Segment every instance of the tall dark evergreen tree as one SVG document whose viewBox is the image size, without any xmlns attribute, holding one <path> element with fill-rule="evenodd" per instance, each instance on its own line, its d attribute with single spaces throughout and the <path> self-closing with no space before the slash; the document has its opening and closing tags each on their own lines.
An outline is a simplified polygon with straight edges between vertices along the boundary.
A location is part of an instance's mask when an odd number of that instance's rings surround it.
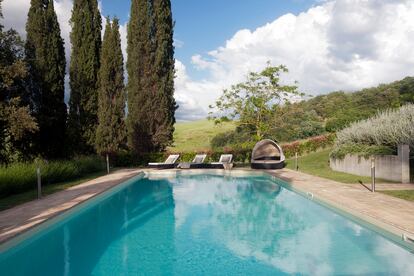
<svg viewBox="0 0 414 276">
<path fill-rule="evenodd" d="M 74 0 L 71 20 L 72 30 L 70 37 L 72 45 L 72 51 L 70 69 L 70 85 L 71 91 L 69 121 L 69 136 L 73 147 L 76 152 L 90 152 L 94 151 L 95 137 L 98 120 L 97 116 L 98 110 L 98 73 L 100 66 L 101 38 L 102 21 L 98 6 L 97 0 Z"/>
<path fill-rule="evenodd" d="M 153 110 L 152 100 L 155 96 L 156 88 L 154 84 L 155 78 L 154 67 L 155 57 L 155 47 L 152 10 L 151 1 L 145 0 L 132 0 L 130 17 L 130 21 L 128 25 L 128 42 L 127 49 L 128 57 L 127 61 L 128 81 L 127 91 L 128 103 L 128 118 L 127 122 L 128 130 L 128 145 L 137 153 L 149 152 L 154 150 L 154 146 L 152 142 L 151 123 L 154 114 Z"/>
<path fill-rule="evenodd" d="M 157 95 L 155 98 L 155 104 L 153 110 L 156 110 L 157 116 L 154 117 L 155 123 L 153 141 L 157 148 L 161 150 L 172 143 L 174 130 L 176 103 L 174 97 L 174 77 L 175 73 L 174 66 L 174 61 L 173 31 L 174 25 L 172 15 L 171 4 L 171 0 L 154 0 L 154 4 L 155 26 L 156 30 L 155 34 L 156 48 L 155 69 L 156 75 Z"/>
<path fill-rule="evenodd" d="M 40 153 L 47 158 L 57 158 L 63 156 L 64 144 L 61 142 L 65 139 L 66 119 L 66 105 L 64 102 L 64 90 L 65 68 L 66 64 L 64 46 L 64 42 L 61 36 L 60 29 L 56 14 L 54 8 L 53 0 L 31 0 L 31 6 L 29 11 L 26 29 L 27 33 L 26 50 L 26 56 L 29 67 L 31 79 L 31 87 L 33 104 L 40 131 L 37 139 Z"/>
<path fill-rule="evenodd" d="M 130 147 L 138 153 L 163 150 L 172 142 L 174 129 L 176 104 L 174 97 L 174 58 L 173 35 L 173 24 L 170 0 L 133 0 L 131 10 L 131 20 L 128 27 L 128 59 L 127 66 L 129 79 L 128 88 L 128 140 Z"/>
<path fill-rule="evenodd" d="M 110 20 L 108 17 L 102 46 L 101 61 L 101 65 L 99 73 L 98 119 L 98 126 L 96 136 L 96 148 L 97 152 L 103 155 L 116 153 L 125 142 L 126 135 L 125 128 L 125 99 L 123 57 L 121 47 L 121 42 L 119 30 L 119 22 L 116 17 L 111 24 Z"/>
</svg>

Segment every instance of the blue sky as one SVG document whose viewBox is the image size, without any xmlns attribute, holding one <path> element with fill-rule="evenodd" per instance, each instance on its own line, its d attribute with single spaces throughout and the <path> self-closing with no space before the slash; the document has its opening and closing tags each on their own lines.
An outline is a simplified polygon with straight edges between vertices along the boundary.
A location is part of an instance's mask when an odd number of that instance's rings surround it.
<svg viewBox="0 0 414 276">
<path fill-rule="evenodd" d="M 254 29 L 274 20 L 283 14 L 290 13 L 296 14 L 305 11 L 315 4 L 316 0 L 223 0 L 172 0 L 173 15 L 176 23 L 175 30 L 175 37 L 177 44 L 175 56 L 190 68 L 191 61 L 191 57 L 196 54 L 204 54 L 220 46 L 235 33 L 241 29 Z M 124 1 L 102 0 L 103 15 L 117 16 L 124 25 L 128 20 L 130 5 L 130 1 Z M 187 74 L 196 79 L 200 79 L 204 77 L 204 72 L 197 70 L 189 70 Z"/>
</svg>

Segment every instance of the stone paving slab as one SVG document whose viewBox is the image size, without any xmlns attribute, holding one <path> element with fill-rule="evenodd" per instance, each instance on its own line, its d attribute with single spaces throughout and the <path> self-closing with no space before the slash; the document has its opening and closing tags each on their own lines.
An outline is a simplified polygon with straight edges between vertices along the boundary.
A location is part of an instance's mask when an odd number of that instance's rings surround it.
<svg viewBox="0 0 414 276">
<path fill-rule="evenodd" d="M 414 184 L 408 184 L 394 183 L 390 184 L 382 183 L 377 183 L 376 186 L 376 190 L 381 191 L 400 190 L 414 190 Z"/>
<path fill-rule="evenodd" d="M 137 175 L 141 170 L 119 170 L 109 175 L 103 176 L 98 178 L 53 194 L 44 197 L 39 200 L 34 200 L 7 210 L 0 211 L 0 244 L 46 221 L 103 192 Z"/>
<path fill-rule="evenodd" d="M 322 201 L 380 227 L 401 237 L 404 234 L 411 238 L 414 237 L 414 202 L 407 201 L 380 193 L 373 193 L 357 184 L 345 184 L 295 171 L 287 169 L 276 171 L 269 173 L 288 182 L 292 187 L 306 193 L 309 192 Z M 389 184 L 395 186 L 397 186 L 401 184 Z"/>
</svg>

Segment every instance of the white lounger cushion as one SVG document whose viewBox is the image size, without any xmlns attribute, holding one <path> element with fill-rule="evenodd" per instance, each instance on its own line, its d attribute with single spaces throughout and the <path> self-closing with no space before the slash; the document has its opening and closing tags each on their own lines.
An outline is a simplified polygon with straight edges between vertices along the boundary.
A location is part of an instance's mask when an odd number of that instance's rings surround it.
<svg viewBox="0 0 414 276">
<path fill-rule="evenodd" d="M 204 163 L 204 161 L 207 155 L 205 154 L 198 154 L 200 155 L 196 155 L 192 162 L 193 163 Z"/>
<path fill-rule="evenodd" d="M 172 164 L 176 163 L 177 159 L 178 161 L 179 155 L 170 155 L 166 160 L 164 163 L 149 163 L 149 165 L 155 166 L 157 165 Z"/>
<path fill-rule="evenodd" d="M 180 155 L 170 155 L 164 163 L 167 164 L 173 164 L 178 160 L 179 156 Z"/>
<path fill-rule="evenodd" d="M 222 156 L 221 154 L 221 158 L 220 156 L 219 162 L 214 162 L 210 164 L 216 164 L 214 165 L 221 164 L 228 164 L 232 162 L 233 155 L 231 154 L 223 154 Z"/>
</svg>

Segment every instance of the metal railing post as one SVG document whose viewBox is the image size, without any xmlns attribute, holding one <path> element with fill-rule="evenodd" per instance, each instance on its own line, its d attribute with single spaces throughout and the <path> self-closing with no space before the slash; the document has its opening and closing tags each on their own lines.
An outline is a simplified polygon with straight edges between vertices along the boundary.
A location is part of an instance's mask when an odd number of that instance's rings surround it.
<svg viewBox="0 0 414 276">
<path fill-rule="evenodd" d="M 371 192 L 375 192 L 376 179 L 375 178 L 375 157 L 372 157 L 371 160 Z"/>
<path fill-rule="evenodd" d="M 295 170 L 298 171 L 298 154 L 299 153 L 295 152 Z"/>
<path fill-rule="evenodd" d="M 37 173 L 37 195 L 38 199 L 40 199 L 42 195 L 41 178 L 41 171 L 39 166 L 36 171 Z"/>
<path fill-rule="evenodd" d="M 109 160 L 109 156 L 110 155 L 106 154 L 106 158 L 107 170 L 108 175 L 110 172 Z"/>
</svg>

